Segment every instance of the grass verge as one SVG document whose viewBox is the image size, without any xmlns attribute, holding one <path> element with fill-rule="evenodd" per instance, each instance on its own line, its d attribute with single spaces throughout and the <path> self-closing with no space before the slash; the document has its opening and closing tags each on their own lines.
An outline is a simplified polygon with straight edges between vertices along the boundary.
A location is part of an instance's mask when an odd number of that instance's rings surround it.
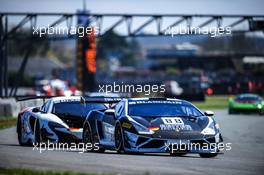
<svg viewBox="0 0 264 175">
<path fill-rule="evenodd" d="M 16 126 L 16 123 L 17 119 L 16 118 L 8 117 L 0 117 L 0 129 L 8 128 L 14 126 Z"/>
<path fill-rule="evenodd" d="M 194 102 L 193 104 L 197 106 L 200 109 L 205 110 L 209 109 L 207 110 L 216 109 L 226 109 L 228 105 L 228 102 L 229 96 L 207 96 L 205 102 Z"/>
<path fill-rule="evenodd" d="M 16 168 L 9 168 L 11 169 L 5 168 L 0 168 L 0 174 L 3 175 L 99 175 L 100 174 L 95 173 L 82 173 L 67 171 L 68 172 L 52 171 L 48 170 L 48 171 L 26 169 Z M 101 173 L 100 175 L 103 175 Z M 104 175 L 106 175 L 105 173 Z"/>
</svg>

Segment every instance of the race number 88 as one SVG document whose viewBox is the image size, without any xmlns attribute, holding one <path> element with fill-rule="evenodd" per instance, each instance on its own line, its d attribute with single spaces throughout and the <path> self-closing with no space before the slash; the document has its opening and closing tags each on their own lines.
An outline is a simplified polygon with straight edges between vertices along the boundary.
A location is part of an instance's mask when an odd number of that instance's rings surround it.
<svg viewBox="0 0 264 175">
<path fill-rule="evenodd" d="M 181 118 L 175 117 L 171 118 L 173 117 L 170 117 L 166 118 L 162 118 L 164 124 L 184 124 Z"/>
</svg>

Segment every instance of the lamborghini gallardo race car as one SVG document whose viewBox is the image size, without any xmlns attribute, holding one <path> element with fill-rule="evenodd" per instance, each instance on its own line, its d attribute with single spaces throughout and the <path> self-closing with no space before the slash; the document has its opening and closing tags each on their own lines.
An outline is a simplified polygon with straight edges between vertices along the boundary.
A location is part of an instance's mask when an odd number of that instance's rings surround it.
<svg viewBox="0 0 264 175">
<path fill-rule="evenodd" d="M 242 112 L 246 113 L 251 112 L 255 112 L 261 114 L 259 115 L 264 114 L 264 100 L 259 96 L 255 94 L 241 94 L 237 96 L 234 99 L 232 98 L 229 99 L 228 110 L 229 114 L 242 113 Z"/>
<path fill-rule="evenodd" d="M 120 153 L 128 152 L 131 153 L 169 153 L 172 155 L 182 155 L 188 153 L 199 153 L 201 157 L 214 157 L 219 153 L 218 144 L 223 141 L 220 131 L 219 126 L 214 119 L 212 111 L 207 111 L 203 113 L 192 104 L 183 100 L 163 98 L 133 98 L 129 99 L 121 99 L 114 107 L 104 110 L 94 110 L 89 113 L 84 123 L 83 132 L 83 142 L 86 143 L 98 144 L 99 146 L 94 151 L 99 152 L 103 152 L 107 149 L 112 150 L 116 150 Z M 118 102 L 115 98 L 112 102 Z M 101 103 L 105 103 L 104 99 Z"/>
<path fill-rule="evenodd" d="M 28 107 L 21 111 L 18 115 L 17 126 L 17 130 L 18 140 L 19 144 L 23 146 L 37 144 L 43 142 L 49 141 L 54 143 L 63 142 L 71 143 L 72 142 L 80 142 L 82 138 L 83 123 L 87 114 L 92 110 L 97 109 L 106 109 L 105 104 L 81 104 L 80 101 L 81 98 L 76 96 L 72 96 L 70 97 L 52 97 L 47 100 L 41 107 Z M 34 97 L 32 98 L 27 98 L 22 100 L 38 99 L 43 97 Z"/>
</svg>

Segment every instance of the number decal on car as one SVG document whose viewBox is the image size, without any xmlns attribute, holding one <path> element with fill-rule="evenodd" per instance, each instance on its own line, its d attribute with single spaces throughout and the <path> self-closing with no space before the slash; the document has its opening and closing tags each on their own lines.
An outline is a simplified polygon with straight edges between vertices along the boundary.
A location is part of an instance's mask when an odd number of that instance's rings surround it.
<svg viewBox="0 0 264 175">
<path fill-rule="evenodd" d="M 162 119 L 164 124 L 184 124 L 181 118 L 177 117 L 163 117 Z"/>
</svg>

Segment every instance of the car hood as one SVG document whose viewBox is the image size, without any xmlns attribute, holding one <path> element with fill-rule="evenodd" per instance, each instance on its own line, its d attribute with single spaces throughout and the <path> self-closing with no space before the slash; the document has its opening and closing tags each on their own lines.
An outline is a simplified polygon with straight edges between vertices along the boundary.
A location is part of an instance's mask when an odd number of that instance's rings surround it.
<svg viewBox="0 0 264 175">
<path fill-rule="evenodd" d="M 201 133 L 202 130 L 208 125 L 209 119 L 207 116 L 195 117 L 186 117 L 173 116 L 169 117 L 133 117 L 134 120 L 154 132 L 153 136 L 155 137 L 171 139 L 199 139 L 203 137 Z"/>
</svg>

